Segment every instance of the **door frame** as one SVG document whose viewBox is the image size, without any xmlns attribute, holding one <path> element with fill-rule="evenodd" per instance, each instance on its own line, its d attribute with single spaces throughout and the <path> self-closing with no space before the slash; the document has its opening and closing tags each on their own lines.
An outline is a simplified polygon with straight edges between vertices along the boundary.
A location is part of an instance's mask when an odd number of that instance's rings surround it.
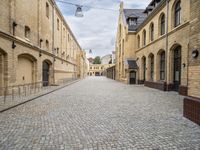
<svg viewBox="0 0 200 150">
<path fill-rule="evenodd" d="M 173 89 L 174 91 L 178 91 L 179 89 L 180 84 L 181 86 L 181 76 L 182 68 L 181 64 L 182 60 L 180 59 L 182 59 L 181 46 L 178 46 L 174 49 L 173 54 Z M 179 81 L 175 81 L 176 79 L 176 71 L 179 71 Z M 176 51 L 180 51 L 178 52 L 179 54 L 180 55 L 176 55 L 175 51 L 176 53 Z M 179 64 L 179 68 L 177 69 L 178 68 L 174 65 L 178 65 L 176 64 L 179 63 L 178 66 Z"/>
<path fill-rule="evenodd" d="M 137 74 L 135 70 L 131 70 L 130 72 L 129 70 L 129 84 L 136 84 Z M 134 73 L 135 74 L 135 78 L 131 78 L 131 74 Z M 132 80 L 133 79 L 135 80 Z M 133 81 L 135 82 L 132 82 Z"/>
</svg>

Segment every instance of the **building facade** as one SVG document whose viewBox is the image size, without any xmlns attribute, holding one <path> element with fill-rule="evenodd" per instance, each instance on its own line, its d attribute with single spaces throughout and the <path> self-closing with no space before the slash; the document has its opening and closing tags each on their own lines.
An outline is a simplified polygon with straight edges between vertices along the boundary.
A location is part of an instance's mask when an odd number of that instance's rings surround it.
<svg viewBox="0 0 200 150">
<path fill-rule="evenodd" d="M 200 5 L 200 1 L 198 0 L 191 0 L 190 10 L 190 29 L 189 46 L 189 50 L 188 57 L 189 55 L 188 62 L 188 98 L 187 96 L 184 100 L 184 116 L 188 118 L 196 123 L 200 125 L 200 8 L 199 10 Z"/>
<path fill-rule="evenodd" d="M 99 64 L 91 64 L 90 62 L 89 66 L 89 70 L 88 75 L 91 76 L 103 76 L 104 66 L 105 65 Z"/>
<path fill-rule="evenodd" d="M 83 64 L 77 63 L 77 59 L 81 58 L 77 54 L 82 55 L 82 50 L 71 30 L 57 6 L 54 0 L 34 0 L 30 1 L 24 0 L 2 0 L 0 7 L 0 87 L 12 86 L 22 84 L 27 84 L 39 82 L 47 82 L 48 85 L 58 83 L 62 80 L 68 79 L 77 78 L 78 66 Z"/>
<path fill-rule="evenodd" d="M 123 9 L 123 3 L 121 3 L 119 21 L 116 44 L 116 79 L 128 83 L 133 83 L 144 84 L 147 86 L 163 90 L 171 90 L 178 91 L 180 94 L 187 95 L 188 87 L 188 51 L 190 24 L 190 1 L 170 0 L 152 0 L 146 9 Z"/>
</svg>

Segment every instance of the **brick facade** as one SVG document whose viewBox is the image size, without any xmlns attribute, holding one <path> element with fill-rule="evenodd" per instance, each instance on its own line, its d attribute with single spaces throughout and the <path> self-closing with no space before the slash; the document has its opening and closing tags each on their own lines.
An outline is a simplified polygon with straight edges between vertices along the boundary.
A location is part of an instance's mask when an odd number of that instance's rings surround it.
<svg viewBox="0 0 200 150">
<path fill-rule="evenodd" d="M 80 57 L 76 54 L 81 54 L 82 49 L 81 48 L 64 18 L 57 6 L 54 0 L 35 0 L 31 1 L 21 0 L 2 0 L 0 7 L 0 73 L 0 87 L 17 85 L 22 84 L 38 82 L 43 81 L 43 73 L 44 75 L 43 62 L 47 63 L 49 67 L 48 70 L 49 84 L 55 84 L 60 82 L 58 81 L 68 78 L 77 78 L 77 71 L 82 68 L 78 66 L 77 61 Z"/>
<path fill-rule="evenodd" d="M 200 58 L 199 54 L 196 58 L 193 58 L 192 53 L 192 52 L 196 50 L 197 51 L 200 53 L 200 8 L 199 10 L 200 5 L 200 1 L 198 0 L 191 0 L 190 11 L 191 9 L 190 16 L 191 16 L 190 21 L 190 25 L 189 52 L 189 57 L 188 78 L 188 93 L 189 97 L 186 97 L 184 100 L 184 116 L 200 125 Z"/>
<path fill-rule="evenodd" d="M 116 76 L 117 80 L 124 81 L 128 84 L 129 76 L 129 71 L 124 63 L 127 58 L 131 58 L 137 61 L 138 66 L 137 72 L 137 76 L 138 84 L 146 83 L 144 85 L 166 91 L 169 90 L 174 90 L 179 91 L 180 94 L 187 95 L 188 79 L 188 50 L 189 38 L 190 26 L 189 28 L 190 20 L 190 1 L 180 1 L 181 13 L 180 24 L 174 27 L 174 16 L 175 6 L 179 1 L 177 0 L 163 0 L 158 3 L 155 3 L 155 7 L 147 16 L 141 24 L 133 31 L 127 31 L 128 23 L 123 21 L 125 18 L 124 13 L 120 13 L 116 44 Z M 175 62 L 175 51 L 180 48 L 180 59 L 179 72 L 174 71 Z M 164 53 L 165 64 L 164 69 L 164 76 L 165 77 L 161 78 L 161 54 Z M 161 18 L 164 14 L 165 18 L 165 33 L 161 36 Z M 153 39 L 151 39 L 151 29 L 152 23 L 154 28 L 153 35 Z M 175 81 L 180 74 L 180 78 L 177 88 Z M 151 69 L 151 60 L 153 60 L 153 69 Z M 123 10 L 123 4 L 121 4 L 120 12 Z M 135 14 L 133 9 L 133 16 L 141 17 Z M 145 33 L 145 44 L 144 41 L 144 31 Z M 144 13 L 147 10 L 143 10 Z M 146 68 L 143 68 L 145 64 Z"/>
</svg>

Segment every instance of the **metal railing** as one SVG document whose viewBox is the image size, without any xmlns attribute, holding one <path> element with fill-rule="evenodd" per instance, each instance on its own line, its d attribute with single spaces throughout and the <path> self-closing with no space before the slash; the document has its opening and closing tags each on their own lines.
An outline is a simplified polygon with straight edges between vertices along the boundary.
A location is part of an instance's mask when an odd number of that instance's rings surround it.
<svg viewBox="0 0 200 150">
<path fill-rule="evenodd" d="M 49 82 L 45 81 L 41 82 L 39 82 L 33 83 L 16 85 L 14 86 L 0 87 L 0 110 L 6 107 L 18 104 L 19 103 L 23 102 L 30 98 L 32 98 L 38 95 L 57 88 L 55 85 L 49 85 Z M 58 81 L 57 85 L 64 85 L 77 79 L 75 78 L 66 78 Z"/>
</svg>

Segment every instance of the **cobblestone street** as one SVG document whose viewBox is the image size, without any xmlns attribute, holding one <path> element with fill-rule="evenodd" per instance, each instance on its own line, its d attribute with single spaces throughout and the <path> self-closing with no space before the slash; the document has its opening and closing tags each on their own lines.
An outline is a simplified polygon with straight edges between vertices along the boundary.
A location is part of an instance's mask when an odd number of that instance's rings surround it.
<svg viewBox="0 0 200 150">
<path fill-rule="evenodd" d="M 0 114 L 0 150 L 35 150 L 39 149 L 46 150 L 59 150 L 63 149 L 70 150 L 86 150 L 115 149 L 124 150 L 128 149 L 132 150 L 145 149 L 164 149 L 168 150 L 175 149 L 200 150 L 200 127 L 182 116 L 183 97 L 174 92 L 164 92 L 148 88 L 141 85 L 127 85 L 108 79 L 101 77 L 91 77 L 86 79 L 55 92 Z"/>
</svg>

